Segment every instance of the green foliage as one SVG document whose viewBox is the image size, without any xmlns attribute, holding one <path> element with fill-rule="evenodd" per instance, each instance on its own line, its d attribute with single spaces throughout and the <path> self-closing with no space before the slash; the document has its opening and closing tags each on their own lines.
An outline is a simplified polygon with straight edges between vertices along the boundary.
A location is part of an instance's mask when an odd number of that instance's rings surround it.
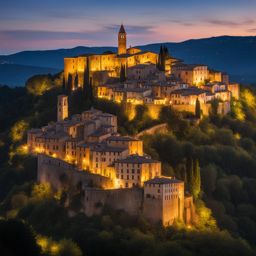
<svg viewBox="0 0 256 256">
<path fill-rule="evenodd" d="M 188 230 L 182 225 L 178 224 L 168 229 L 152 225 L 142 217 L 134 218 L 123 212 L 116 212 L 104 208 L 103 216 L 96 216 L 89 218 L 81 214 L 69 218 L 67 210 L 63 206 L 67 198 L 64 190 L 57 200 L 53 198 L 53 194 L 44 188 L 34 188 L 30 181 L 36 181 L 36 159 L 23 154 L 17 154 L 19 148 L 22 144 L 28 127 L 39 127 L 51 121 L 56 119 L 56 105 L 57 95 L 63 92 L 57 84 L 53 89 L 47 90 L 40 96 L 29 93 L 24 89 L 11 89 L 4 87 L 0 87 L 0 138 L 1 142 L 0 149 L 0 198 L 2 202 L 0 208 L 0 214 L 4 216 L 20 218 L 32 225 L 36 232 L 48 237 L 53 237 L 53 243 L 59 245 L 61 240 L 66 239 L 74 241 L 86 255 L 125 255 L 200 255 L 253 255 L 253 251 L 249 245 L 237 237 L 242 237 L 255 247 L 256 225 L 256 146 L 256 130 L 255 126 L 256 116 L 254 108 L 255 101 L 254 90 L 251 89 L 243 94 L 243 89 L 239 108 L 244 116 L 243 122 L 236 117 L 234 109 L 230 115 L 223 117 L 219 116 L 215 110 L 209 118 L 201 119 L 199 125 L 184 119 L 184 115 L 175 111 L 169 107 L 164 107 L 161 112 L 159 120 L 154 121 L 149 117 L 147 108 L 138 105 L 134 120 L 129 121 L 124 110 L 124 106 L 102 100 L 93 100 L 94 107 L 110 113 L 118 115 L 119 128 L 122 134 L 134 134 L 157 123 L 168 122 L 169 132 L 165 134 L 147 135 L 143 137 L 145 152 L 163 162 L 163 174 L 175 176 L 186 181 L 188 189 L 192 184 L 192 192 L 196 198 L 201 187 L 200 198 L 204 201 L 196 200 L 196 206 L 200 221 L 194 229 Z M 84 99 L 83 91 L 79 89 L 70 96 L 71 114 L 78 113 L 89 108 L 92 104 Z M 78 199 L 82 194 L 78 193 L 72 198 L 74 209 L 79 210 Z M 69 241 L 68 246 L 64 246 L 69 254 L 77 253 L 70 248 L 77 247 Z M 13 129 L 22 119 L 27 125 L 21 129 Z M 190 169 L 186 169 L 187 159 L 194 159 Z M 220 232 L 216 227 L 217 222 L 219 229 L 225 229 L 236 238 L 231 237 L 227 232 Z M 14 152 L 11 163 L 8 159 L 10 151 Z M 11 132 L 19 136 L 18 140 L 12 139 Z M 62 80 L 59 76 L 58 83 Z M 199 171 L 201 174 L 201 186 Z"/>
<path fill-rule="evenodd" d="M 163 47 L 161 44 L 160 49 L 158 56 L 157 68 L 161 71 L 165 71 L 166 61 L 166 60 L 169 56 L 168 48 L 164 46 Z"/>
<path fill-rule="evenodd" d="M 54 87 L 61 87 L 63 82 L 63 73 L 59 73 L 59 74 L 53 76 L 49 74 L 47 75 L 36 75 L 28 79 L 26 83 L 26 88 L 29 94 L 35 95 L 36 96 L 40 96 L 44 94 L 47 91 L 53 88 Z"/>
<path fill-rule="evenodd" d="M 11 129 L 10 136 L 12 141 L 14 142 L 18 142 L 22 140 L 28 128 L 28 123 L 23 120 L 19 120 L 21 121 L 16 122 L 12 128 Z"/>
<path fill-rule="evenodd" d="M 68 77 L 67 86 L 66 91 L 68 94 L 72 94 L 71 93 L 73 89 L 73 79 L 71 74 L 69 72 Z"/>
<path fill-rule="evenodd" d="M 185 181 L 189 191 L 193 196 L 194 199 L 197 200 L 201 191 L 201 177 L 199 163 L 197 159 L 195 160 L 190 157 L 186 159 L 186 174 L 184 178 L 184 182 Z"/>
<path fill-rule="evenodd" d="M 59 250 L 57 254 L 59 256 L 80 256 L 84 255 L 79 247 L 73 241 L 65 239 L 64 239 L 59 242 Z"/>
<path fill-rule="evenodd" d="M 36 199 L 37 200 L 47 199 L 51 198 L 53 194 L 51 189 L 50 184 L 46 183 L 39 183 L 41 184 L 36 184 L 33 186 L 32 193 L 32 197 Z"/>
<path fill-rule="evenodd" d="M 216 222 L 212 215 L 212 213 L 210 209 L 206 207 L 202 200 L 197 200 L 196 203 L 196 209 L 198 216 L 198 223 L 196 224 L 199 229 L 200 227 L 200 230 L 205 230 L 209 229 L 212 230 L 216 229 Z"/>
<path fill-rule="evenodd" d="M 126 65 L 121 65 L 120 70 L 120 82 L 125 82 L 126 80 Z"/>
<path fill-rule="evenodd" d="M 200 119 L 201 117 L 201 111 L 200 102 L 197 97 L 195 107 L 195 114 L 196 118 Z"/>
</svg>

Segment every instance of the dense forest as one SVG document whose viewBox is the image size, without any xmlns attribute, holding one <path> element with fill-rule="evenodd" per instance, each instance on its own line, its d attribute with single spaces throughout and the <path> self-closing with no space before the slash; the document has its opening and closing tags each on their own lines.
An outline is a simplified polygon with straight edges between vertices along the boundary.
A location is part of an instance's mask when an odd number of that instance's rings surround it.
<svg viewBox="0 0 256 256">
<path fill-rule="evenodd" d="M 210 116 L 201 118 L 199 123 L 188 117 L 187 113 L 178 113 L 170 108 L 163 107 L 158 120 L 151 119 L 145 106 L 138 106 L 133 120 L 129 121 L 126 114 L 127 106 L 119 105 L 109 102 L 85 97 L 83 91 L 77 91 L 70 96 L 70 114 L 78 113 L 92 106 L 117 115 L 120 133 L 133 135 L 146 128 L 158 123 L 168 122 L 169 131 L 163 134 L 147 135 L 143 137 L 145 152 L 163 163 L 163 174 L 172 175 L 185 180 L 187 190 L 194 195 L 198 219 L 197 223 L 192 227 L 187 227 L 182 223 L 177 222 L 172 227 L 164 228 L 160 225 L 153 225 L 141 216 L 135 218 L 121 211 L 114 211 L 106 207 L 100 216 L 89 217 L 77 212 L 78 208 L 75 197 L 70 209 L 64 207 L 62 195 L 53 192 L 49 186 L 36 184 L 36 158 L 27 153 L 26 142 L 26 131 L 33 127 L 40 127 L 56 119 L 56 103 L 58 94 L 63 93 L 62 84 L 62 73 L 52 76 L 37 76 L 28 80 L 25 88 L 10 88 L 6 86 L 0 87 L 0 247 L 1 255 L 94 255 L 207 255 L 256 255 L 256 125 L 256 94 L 253 88 L 241 87 L 241 101 L 233 102 L 231 113 L 226 116 L 220 116 L 215 112 L 214 102 Z M 192 180 L 187 177 L 192 165 L 197 171 L 197 179 Z"/>
</svg>

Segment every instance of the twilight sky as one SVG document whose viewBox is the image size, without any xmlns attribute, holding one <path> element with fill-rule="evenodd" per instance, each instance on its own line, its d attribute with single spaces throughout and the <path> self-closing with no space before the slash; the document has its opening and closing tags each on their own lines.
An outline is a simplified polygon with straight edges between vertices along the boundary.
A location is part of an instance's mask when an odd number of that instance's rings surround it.
<svg viewBox="0 0 256 256">
<path fill-rule="evenodd" d="M 68 48 L 80 45 L 87 46 L 115 46 L 117 42 L 117 33 L 120 23 L 124 23 L 128 36 L 128 45 L 148 44 L 153 42 L 182 41 L 193 38 L 198 38 L 222 35 L 232 35 L 251 36 L 256 35 L 256 0 L 135 0 L 96 0 L 92 1 L 82 0 L 44 0 L 40 1 L 34 0 L 0 0 L 0 54 L 6 54 L 24 50 Z"/>
</svg>

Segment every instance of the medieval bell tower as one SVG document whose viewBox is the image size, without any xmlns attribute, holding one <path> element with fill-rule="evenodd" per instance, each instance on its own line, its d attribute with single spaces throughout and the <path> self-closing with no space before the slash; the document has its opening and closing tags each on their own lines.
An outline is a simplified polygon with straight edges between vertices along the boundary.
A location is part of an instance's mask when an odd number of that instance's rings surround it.
<svg viewBox="0 0 256 256">
<path fill-rule="evenodd" d="M 126 54 L 126 32 L 124 28 L 123 24 L 122 24 L 119 31 L 118 36 L 118 52 L 119 56 L 121 54 Z"/>
</svg>

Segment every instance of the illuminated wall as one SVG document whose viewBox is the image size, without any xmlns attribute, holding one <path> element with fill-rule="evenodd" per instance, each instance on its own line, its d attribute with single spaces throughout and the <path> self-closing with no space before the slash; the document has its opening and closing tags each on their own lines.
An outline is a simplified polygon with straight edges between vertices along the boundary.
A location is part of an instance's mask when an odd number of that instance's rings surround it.
<svg viewBox="0 0 256 256">
<path fill-rule="evenodd" d="M 119 163 L 119 161 L 115 163 L 116 176 L 117 180 L 117 186 L 121 188 L 130 188 L 134 186 L 138 186 L 142 187 L 145 181 L 146 181 L 157 176 L 161 175 L 161 163 L 156 161 L 151 163 L 131 163 L 133 162 L 128 163 L 120 161 Z"/>
<path fill-rule="evenodd" d="M 233 97 L 237 100 L 239 100 L 240 96 L 240 89 L 239 84 L 233 83 L 232 84 L 228 84 L 228 90 L 231 92 L 232 96 Z"/>
<path fill-rule="evenodd" d="M 178 181 L 179 182 L 167 183 L 160 183 L 146 182 L 144 186 L 144 199 L 143 212 L 146 217 L 155 223 L 160 221 L 164 226 L 168 226 L 173 224 L 174 220 L 183 220 L 184 206 L 184 182 Z"/>
<path fill-rule="evenodd" d="M 67 117 L 68 119 L 68 97 L 64 95 L 60 95 L 58 96 L 57 111 L 57 121 L 62 121 L 66 119 Z"/>
<path fill-rule="evenodd" d="M 203 65 L 201 66 L 197 65 L 199 66 L 181 65 L 183 66 L 174 66 L 173 69 L 173 73 L 175 77 L 179 79 L 184 83 L 186 83 L 192 86 L 192 85 L 196 85 L 198 86 L 203 83 L 207 80 L 209 79 L 209 74 L 208 67 Z"/>
</svg>

